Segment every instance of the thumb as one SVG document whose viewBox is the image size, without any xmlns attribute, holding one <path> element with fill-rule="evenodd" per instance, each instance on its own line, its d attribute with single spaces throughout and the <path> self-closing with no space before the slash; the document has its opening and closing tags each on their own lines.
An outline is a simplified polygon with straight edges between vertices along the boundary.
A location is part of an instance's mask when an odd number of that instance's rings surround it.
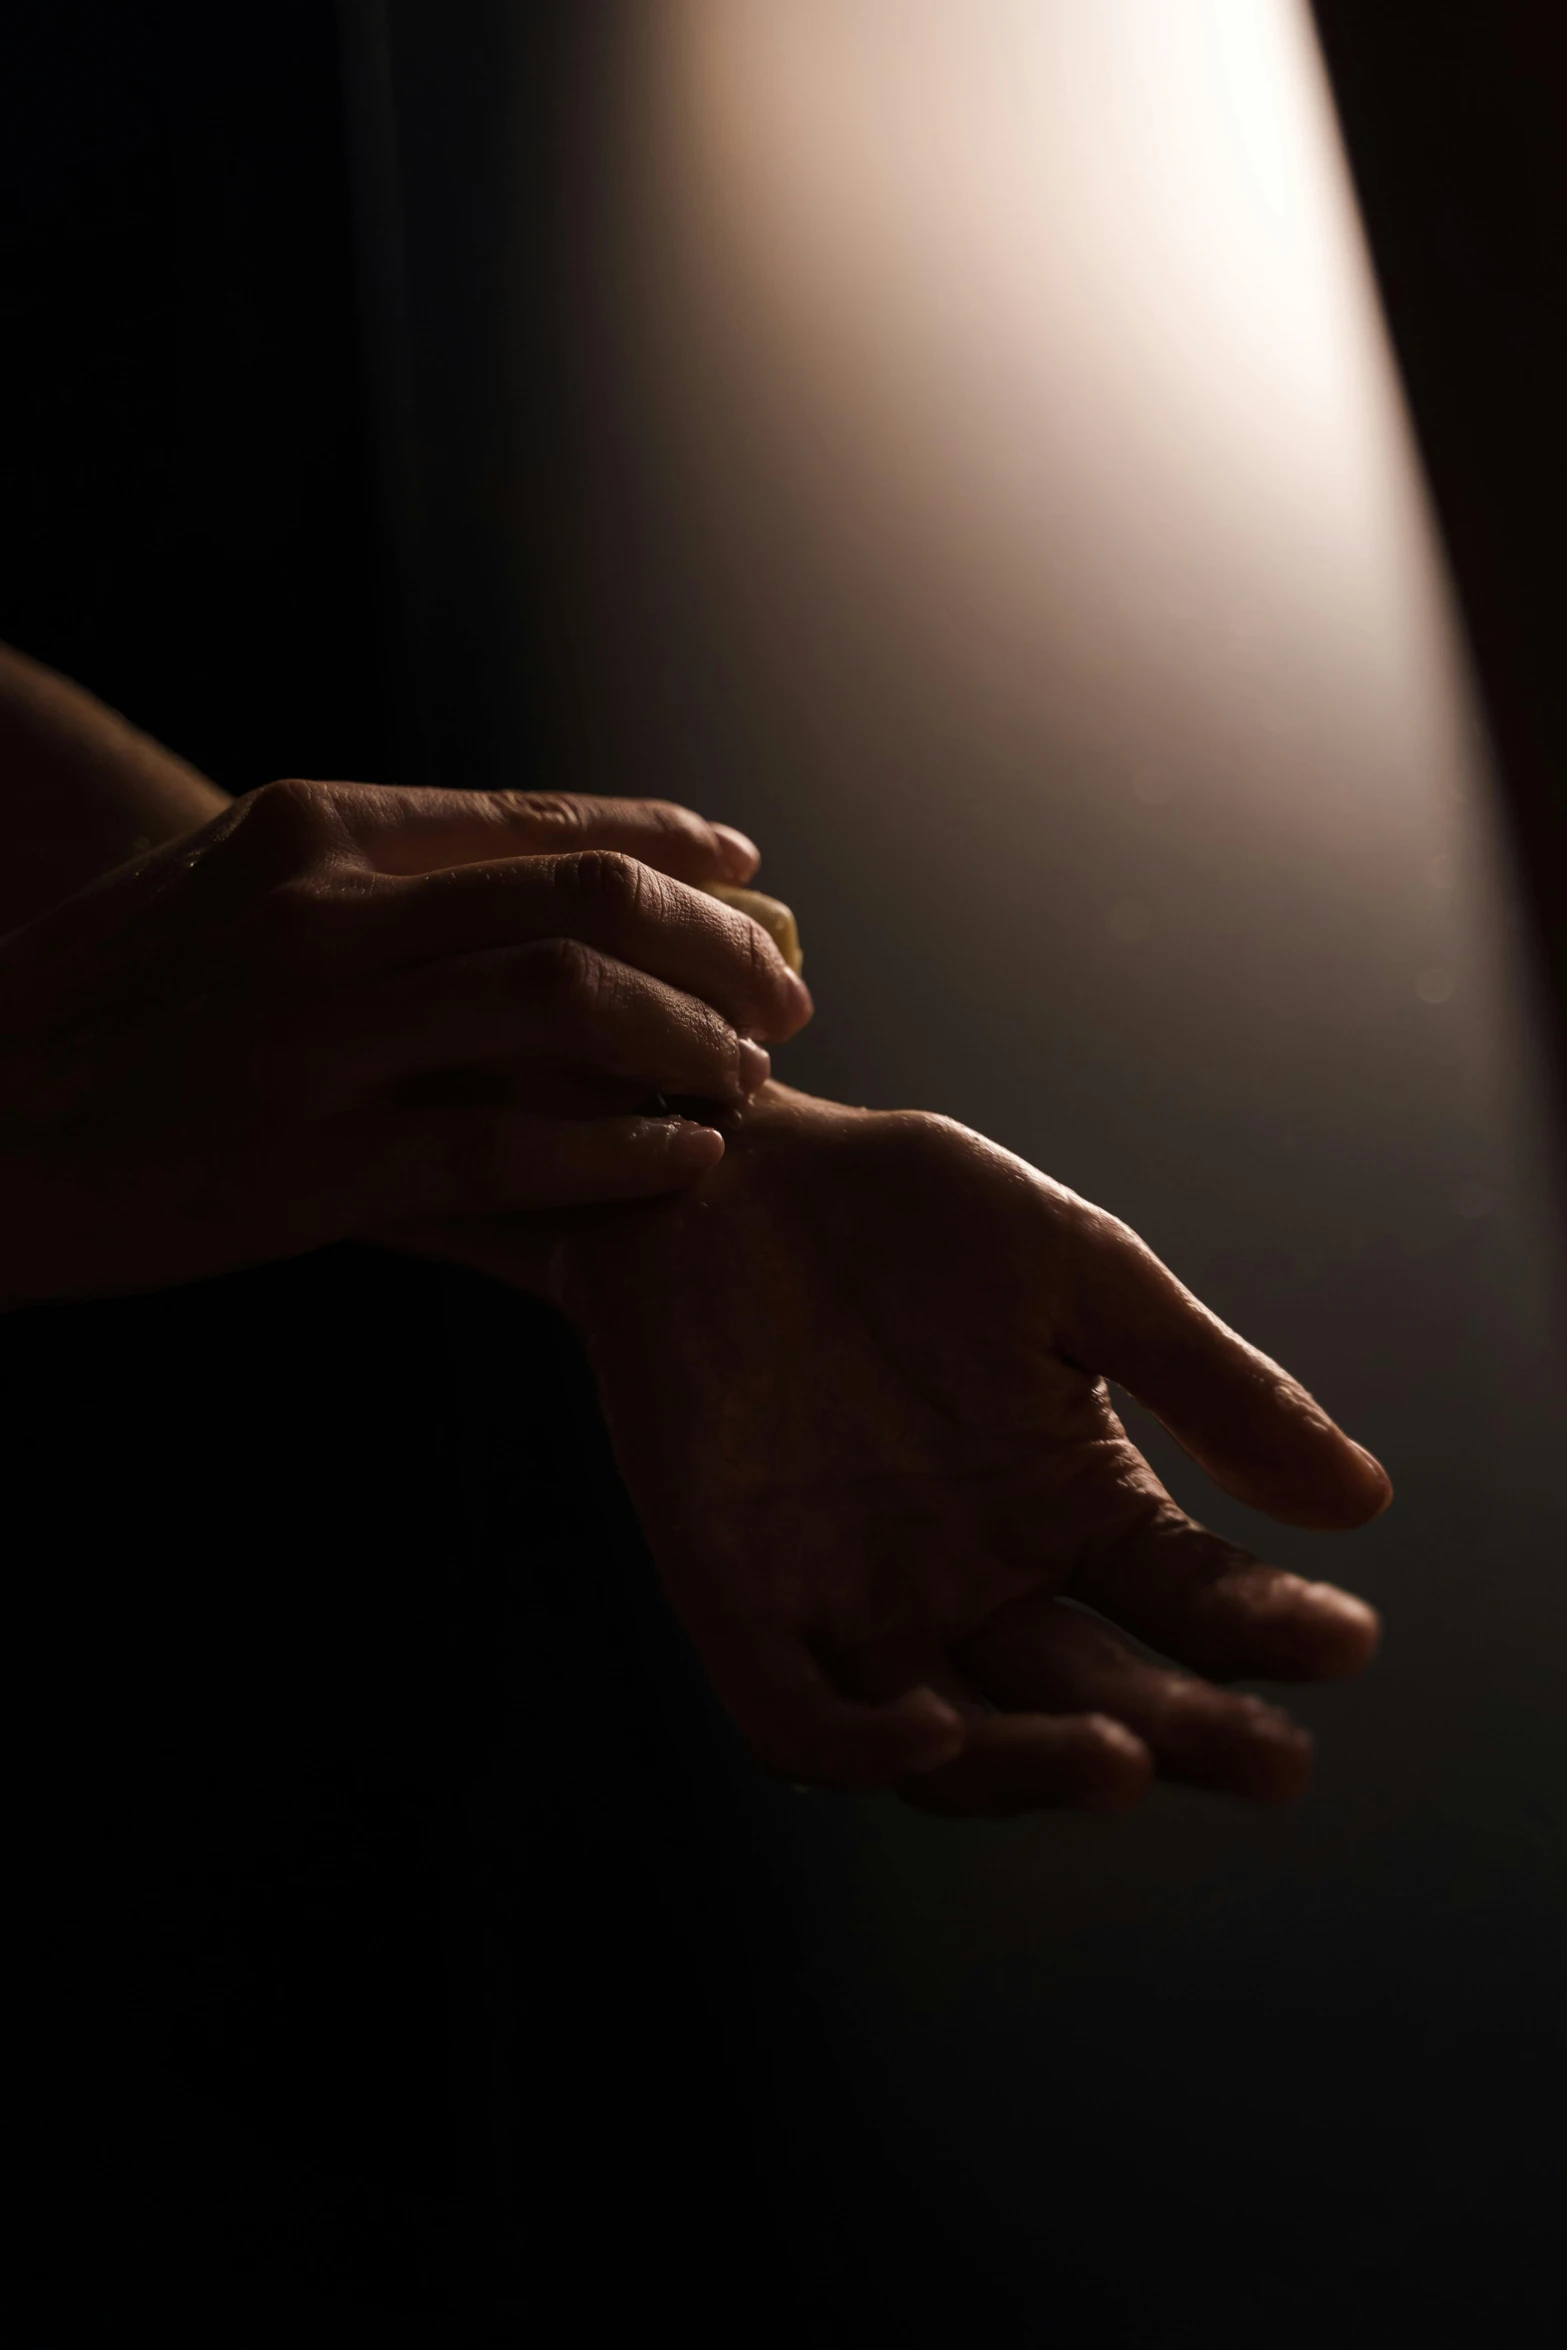
<svg viewBox="0 0 1567 2350">
<path fill-rule="evenodd" d="M 1351 1440 L 1298 1382 L 1206 1308 L 1128 1228 L 1095 1211 L 1061 1347 L 1085 1367 L 1116 1381 L 1153 1413 L 1220 1488 L 1281 1522 L 1320 1531 L 1359 1526 L 1378 1515 L 1391 1500 L 1391 1482 L 1375 1457 Z"/>
</svg>

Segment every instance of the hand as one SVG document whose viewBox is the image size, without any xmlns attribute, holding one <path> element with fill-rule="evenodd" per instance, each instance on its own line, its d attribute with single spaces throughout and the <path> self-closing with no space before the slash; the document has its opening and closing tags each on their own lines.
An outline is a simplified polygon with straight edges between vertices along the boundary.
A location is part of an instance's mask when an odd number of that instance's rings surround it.
<svg viewBox="0 0 1567 2350">
<path fill-rule="evenodd" d="M 626 1111 L 656 1091 L 737 1103 L 766 1078 L 767 1055 L 753 1040 L 791 1035 L 809 1014 L 809 998 L 758 925 L 687 884 L 747 877 L 757 859 L 743 837 L 661 804 L 282 782 L 235 804 L 201 829 L 122 868 L 0 940 L 0 1294 L 14 1301 L 159 1286 L 311 1248 L 389 1218 L 644 1197 L 687 1184 L 723 1154 L 720 1134 L 682 1119 L 570 1113 Z"/>
<path fill-rule="evenodd" d="M 1359 1600 L 1263 1565 L 1187 1518 L 1125 1435 L 1104 1385 L 1110 1376 L 1150 1407 L 1222 1488 L 1286 1523 L 1328 1530 L 1361 1524 L 1390 1498 L 1386 1476 L 1283 1371 L 1214 1319 L 1126 1228 L 994 1145 L 941 1118 L 850 1111 L 771 1088 L 736 1119 L 726 1160 L 681 1196 L 599 1217 L 449 1227 L 422 1235 L 424 1247 L 552 1291 L 584 1333 L 621 1467 L 670 1594 L 726 1706 L 766 1766 L 797 1783 L 898 1790 L 927 1811 L 1004 1813 L 1053 1804 L 1112 1809 L 1137 1801 L 1155 1774 L 1263 1801 L 1296 1795 L 1309 1774 L 1310 1740 L 1274 1707 L 1215 1685 L 1233 1676 L 1308 1679 L 1356 1672 L 1373 1652 L 1377 1621 Z"/>
</svg>

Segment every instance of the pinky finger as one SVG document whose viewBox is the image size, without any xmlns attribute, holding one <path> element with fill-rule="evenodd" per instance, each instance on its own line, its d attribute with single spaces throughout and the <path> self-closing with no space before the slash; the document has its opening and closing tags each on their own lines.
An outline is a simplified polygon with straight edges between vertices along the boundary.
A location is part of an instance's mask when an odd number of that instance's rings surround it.
<svg viewBox="0 0 1567 2350">
<path fill-rule="evenodd" d="M 724 1157 L 724 1140 L 718 1130 L 684 1119 L 631 1116 L 573 1120 L 533 1117 L 503 1106 L 464 1106 L 390 1112 L 356 1121 L 338 1137 L 339 1162 L 334 1174 L 357 1231 L 419 1218 L 517 1213 L 654 1198 L 684 1189 Z"/>
</svg>

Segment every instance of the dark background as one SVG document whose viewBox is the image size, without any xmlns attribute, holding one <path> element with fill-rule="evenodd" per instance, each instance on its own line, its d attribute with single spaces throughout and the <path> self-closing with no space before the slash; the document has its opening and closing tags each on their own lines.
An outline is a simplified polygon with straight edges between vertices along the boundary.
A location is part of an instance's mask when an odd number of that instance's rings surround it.
<svg viewBox="0 0 1567 2350">
<path fill-rule="evenodd" d="M 802 2326 L 819 2294 L 847 2313 L 888 2230 L 911 2280 L 877 2285 L 876 2307 L 896 2310 L 940 2265 L 900 2232 L 892 2190 L 863 2183 L 851 2242 L 830 2189 L 854 2139 L 792 1982 L 788 1916 L 748 1858 L 716 1724 L 664 1611 L 602 1442 L 583 1365 L 550 1316 L 465 1277 L 346 1249 L 160 1297 L 31 1313 L 1 1325 L 8 1553 L 17 1589 L 21 1827 L 12 1886 L 28 1959 L 14 2008 L 29 2343 L 88 2342 L 143 2319 L 178 2341 L 512 2341 L 526 2325 L 596 2335 L 655 2305 L 717 2339 L 744 2263 L 747 2340 Z M 376 421 L 355 279 L 337 19 L 323 4 L 114 6 L 18 8 L 7 22 L 1 230 L 8 339 L 3 637 L 74 676 L 235 791 L 287 772 L 412 779 L 427 757 L 404 637 L 396 532 L 379 519 Z M 461 758 L 461 681 L 434 721 L 449 761 Z M 790 2120 L 803 2100 L 822 2118 L 819 2145 Z"/>
<path fill-rule="evenodd" d="M 1481 1696 L 1509 1757 L 1469 1834 L 1446 1787 L 1381 1875 L 1306 1834 L 1288 1933 L 1251 1923 L 1245 1862 L 1206 1888 L 1206 1912 L 1116 1921 L 1116 1858 L 1067 1827 L 1021 1889 L 1017 1845 L 975 1829 L 966 1863 L 865 1807 L 801 1807 L 736 1757 L 664 1616 L 597 1434 L 574 1353 L 547 1318 L 460 1276 L 337 1252 L 168 1297 L 18 1317 L 3 1325 L 8 1496 L 27 1685 L 23 1893 L 44 1961 L 15 2018 L 35 2079 L 27 2121 L 54 2269 L 37 2340 L 93 2339 L 104 2309 L 157 2308 L 201 2339 L 274 2339 L 283 2316 L 330 2339 L 486 2340 L 671 2317 L 698 2337 L 931 2338 L 1000 2324 L 1037 2343 L 1358 2339 L 1532 2318 L 1551 2240 L 1554 1913 L 1508 1865 L 1519 1788 L 1556 1767 L 1537 1686 L 1519 1703 L 1501 1655 Z M 347 82 L 332 10 L 280 0 L 264 8 L 31 6 L 11 12 L 4 102 L 7 536 L 0 634 L 74 675 L 234 790 L 286 772 L 493 782 L 597 775 L 584 703 L 606 688 L 563 625 L 584 472 L 561 152 L 590 38 L 561 7 L 347 9 Z M 1560 583 L 1542 329 L 1550 278 L 1538 87 L 1474 11 L 1466 41 L 1398 49 L 1320 11 L 1452 544 L 1485 539 L 1492 571 L 1460 570 L 1540 906 L 1553 903 Z M 962 2001 L 944 2006 L 928 1982 L 853 1966 L 903 1933 L 962 1961 Z M 1068 1912 L 1088 1879 L 1110 1888 L 1073 1946 L 1029 1930 L 1028 1907 Z M 522 413 L 538 465 L 496 501 L 485 468 Z M 1363 1983 L 1346 1997 L 1321 1920 L 1348 1914 L 1367 1945 Z M 1509 348 L 1532 355 L 1502 374 L 1433 374 L 1445 351 Z M 936 2077 L 943 2168 L 903 2116 L 921 2103 L 916 2063 Z M 1440 1960 L 1411 1960 L 1398 1913 L 1441 1921 Z M 1545 1636 L 1526 1593 L 1502 1627 L 1520 1657 Z M 1486 1381 L 1532 1376 L 1503 1338 L 1483 1360 Z M 1261 2076 L 1283 2148 L 1250 2138 Z"/>
<path fill-rule="evenodd" d="M 1559 651 L 1567 632 L 1567 577 L 1560 555 L 1567 516 L 1567 442 L 1559 423 L 1567 402 L 1567 26 L 1550 0 L 1504 0 L 1483 12 L 1457 5 L 1358 8 L 1349 0 L 1312 0 L 1382 291 L 1501 756 L 1500 773 L 1524 856 L 1562 1065 L 1567 1071 L 1567 676 Z"/>
<path fill-rule="evenodd" d="M 380 563 L 353 278 L 341 97 L 331 11 L 306 0 L 218 11 L 155 0 L 149 6 L 18 7 L 7 19 L 3 183 L 8 366 L 5 390 L 8 554 L 0 628 L 7 638 L 79 679 L 233 790 L 299 770 L 373 776 L 391 767 L 381 650 Z"/>
</svg>

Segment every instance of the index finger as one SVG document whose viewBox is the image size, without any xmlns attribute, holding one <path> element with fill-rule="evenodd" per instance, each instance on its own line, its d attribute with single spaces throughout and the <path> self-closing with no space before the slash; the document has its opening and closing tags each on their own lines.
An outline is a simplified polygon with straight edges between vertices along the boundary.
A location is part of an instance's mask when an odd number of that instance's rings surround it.
<svg viewBox="0 0 1567 2350">
<path fill-rule="evenodd" d="M 1379 1514 L 1391 1498 L 1391 1483 L 1375 1457 L 1348 1437 L 1296 1379 L 1212 1314 L 1129 1229 L 1097 1210 L 1090 1216 L 1061 1345 L 1086 1369 L 1110 1377 L 1150 1410 L 1218 1486 L 1281 1522 L 1321 1531 L 1359 1526 Z"/>
<path fill-rule="evenodd" d="M 695 884 L 739 884 L 749 879 L 759 866 L 759 851 L 744 834 L 675 803 L 549 791 L 465 791 L 333 782 L 322 786 L 354 841 L 379 872 L 413 874 L 513 857 L 559 855 L 582 849 L 617 849 L 672 877 Z"/>
</svg>

